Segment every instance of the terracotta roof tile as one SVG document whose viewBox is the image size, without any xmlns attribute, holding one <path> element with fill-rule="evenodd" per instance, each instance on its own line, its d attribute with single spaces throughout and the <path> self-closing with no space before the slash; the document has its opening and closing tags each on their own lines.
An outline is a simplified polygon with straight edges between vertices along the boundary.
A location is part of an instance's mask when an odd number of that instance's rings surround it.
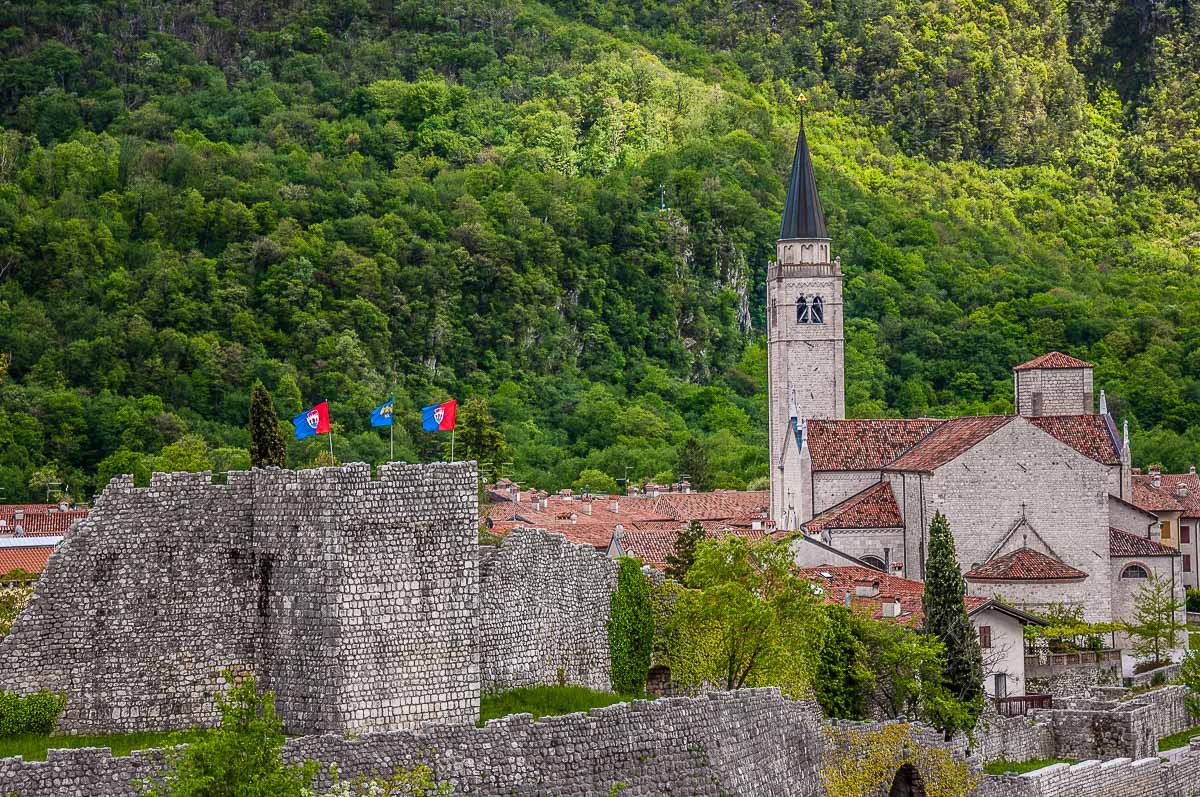
<svg viewBox="0 0 1200 797">
<path fill-rule="evenodd" d="M 650 502 L 648 514 L 679 519 L 721 519 L 767 513 L 769 505 L 769 491 L 743 491 L 721 490 L 709 492 L 687 493 L 665 493 L 652 498 L 642 499 Z"/>
<path fill-rule="evenodd" d="M 1014 367 L 1013 371 L 1019 371 L 1037 369 L 1072 369 L 1093 368 L 1092 364 L 1057 351 L 1053 351 Z"/>
<path fill-rule="evenodd" d="M 75 522 L 84 518 L 88 515 L 89 510 L 84 508 L 61 511 L 54 505 L 46 506 L 42 505 L 26 506 L 2 505 L 0 509 L 0 536 L 12 536 L 17 534 L 17 527 L 21 527 L 21 536 L 64 536 Z M 23 517 L 17 520 L 17 510 L 23 510 Z"/>
<path fill-rule="evenodd" d="M 1043 581 L 1074 580 L 1086 578 L 1087 574 L 1043 553 L 1024 547 L 1010 553 L 993 559 L 972 569 L 963 576 L 970 580 L 1001 581 Z"/>
<path fill-rule="evenodd" d="M 1156 503 L 1161 501 L 1164 505 L 1159 509 L 1167 510 L 1173 502 L 1187 517 L 1200 517 L 1200 478 L 1195 474 L 1164 474 L 1160 478 L 1160 488 L 1154 488 L 1151 475 L 1133 475 L 1133 483 L 1135 504 L 1140 508 L 1154 511 L 1149 507 L 1138 503 L 1139 494 L 1145 497 L 1148 503 Z"/>
<path fill-rule="evenodd" d="M 666 569 L 668 555 L 673 552 L 679 529 L 649 529 L 638 527 L 626 529 L 620 541 L 624 554 L 639 559 L 644 565 L 648 565 L 661 571 Z M 755 543 L 763 538 L 768 532 L 761 529 L 727 528 L 706 528 L 705 535 L 707 540 L 719 540 L 731 536 L 737 536 Z"/>
<path fill-rule="evenodd" d="M 0 575 L 6 574 L 17 569 L 34 574 L 40 574 L 43 570 L 49 557 L 54 551 L 54 545 L 44 546 L 12 547 L 0 547 Z"/>
<path fill-rule="evenodd" d="M 1152 540 L 1110 527 L 1110 556 L 1117 557 L 1144 557 L 1167 556 L 1180 556 L 1180 551 Z"/>
<path fill-rule="evenodd" d="M 889 481 L 882 481 L 872 486 L 819 514 L 802 526 L 810 534 L 830 529 L 899 528 L 903 526 L 904 522 Z"/>
<path fill-rule="evenodd" d="M 929 472 L 951 461 L 1012 420 L 1014 416 L 968 416 L 948 420 L 889 465 L 888 470 Z"/>
<path fill-rule="evenodd" d="M 1043 431 L 1091 459 L 1106 465 L 1121 465 L 1120 453 L 1106 424 L 1104 416 L 1089 414 L 1026 417 L 1028 421 Z"/>
<path fill-rule="evenodd" d="M 882 613 L 883 597 L 888 596 L 899 598 L 901 606 L 900 617 L 887 619 L 894 622 L 919 627 L 923 621 L 923 605 L 924 583 L 884 574 L 876 570 L 855 566 L 825 566 L 799 569 L 800 575 L 821 588 L 826 602 L 844 604 L 846 591 L 850 591 L 852 606 L 866 610 L 873 619 L 884 619 Z M 858 597 L 855 593 L 856 582 L 866 580 L 879 583 L 879 597 L 870 598 Z M 967 596 L 964 602 L 968 611 L 973 611 L 987 602 L 987 598 Z"/>
<path fill-rule="evenodd" d="M 1164 475 L 1158 488 L 1154 486 L 1152 475 L 1132 475 L 1133 503 L 1139 508 L 1153 512 L 1159 512 L 1184 511 L 1184 505 L 1176 495 L 1175 491 Z"/>
<path fill-rule="evenodd" d="M 842 420 L 814 419 L 807 422 L 808 443 L 814 471 L 849 471 L 880 470 L 945 422 L 939 419 L 860 419 Z"/>
</svg>

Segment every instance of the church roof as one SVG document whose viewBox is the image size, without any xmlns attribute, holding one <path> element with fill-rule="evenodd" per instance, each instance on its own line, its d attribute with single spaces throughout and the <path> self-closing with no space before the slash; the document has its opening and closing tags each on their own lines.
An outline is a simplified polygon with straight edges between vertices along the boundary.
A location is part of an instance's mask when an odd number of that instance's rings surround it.
<svg viewBox="0 0 1200 797">
<path fill-rule="evenodd" d="M 1086 456 L 1102 464 L 1109 465 L 1121 465 L 1120 453 L 1113 436 L 1108 428 L 1105 416 L 1099 415 L 1085 414 L 1083 415 L 1059 415 L 1026 417 L 1029 421 L 1043 431 Z"/>
<path fill-rule="evenodd" d="M 803 124 L 801 123 L 782 216 L 780 239 L 828 238 L 824 217 L 819 198 L 811 158 Z"/>
<path fill-rule="evenodd" d="M 858 471 L 882 469 L 942 424 L 942 419 L 813 419 L 807 421 L 807 438 L 814 471 Z"/>
<path fill-rule="evenodd" d="M 828 529 L 900 528 L 905 524 L 889 481 L 882 481 L 868 488 L 815 516 L 802 527 L 809 533 L 815 533 Z"/>
<path fill-rule="evenodd" d="M 1034 359 L 1016 366 L 1012 370 L 1017 371 L 1039 369 L 1076 369 L 1093 368 L 1093 365 L 1071 356 L 1056 351 L 1052 351 Z"/>
<path fill-rule="evenodd" d="M 1055 558 L 1027 547 L 1024 547 L 975 567 L 963 576 L 970 580 L 999 581 L 1047 581 L 1080 580 L 1086 578 L 1087 574 Z"/>
<path fill-rule="evenodd" d="M 948 420 L 889 465 L 888 470 L 929 472 L 954 459 L 1012 420 L 1014 416 L 968 416 Z"/>
<path fill-rule="evenodd" d="M 1110 556 L 1117 557 L 1143 557 L 1166 556 L 1177 556 L 1181 553 L 1175 549 L 1152 540 L 1110 527 Z"/>
</svg>

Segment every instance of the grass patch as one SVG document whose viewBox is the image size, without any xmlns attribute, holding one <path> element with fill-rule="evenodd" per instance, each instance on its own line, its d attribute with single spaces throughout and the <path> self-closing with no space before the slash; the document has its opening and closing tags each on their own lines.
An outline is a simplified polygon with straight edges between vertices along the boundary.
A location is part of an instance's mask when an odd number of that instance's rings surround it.
<svg viewBox="0 0 1200 797">
<path fill-rule="evenodd" d="M 81 748 L 86 747 L 109 747 L 114 756 L 122 756 L 138 750 L 170 746 L 195 741 L 204 736 L 208 731 L 176 731 L 172 732 L 155 732 L 86 736 L 72 736 L 22 735 L 0 739 L 0 758 L 22 756 L 27 760 L 45 760 L 47 749 Z"/>
<path fill-rule="evenodd" d="M 993 761 L 984 767 L 984 773 L 991 775 L 1002 775 L 1010 773 L 1023 774 L 1037 770 L 1051 765 L 1061 763 L 1074 764 L 1078 761 L 1065 759 L 1036 759 L 1031 761 L 1021 762 L 1012 762 L 1004 760 Z"/>
<path fill-rule="evenodd" d="M 536 718 L 584 711 L 636 699 L 635 696 L 626 696 L 594 690 L 578 686 L 536 686 L 483 694 L 481 698 L 480 726 L 488 720 L 520 713 L 530 713 Z"/>
<path fill-rule="evenodd" d="M 1200 648 L 1200 632 L 1194 631 L 1189 631 L 1189 649 L 1195 649 Z"/>
<path fill-rule="evenodd" d="M 1183 731 L 1161 738 L 1158 742 L 1158 751 L 1164 751 L 1179 748 L 1187 745 L 1191 737 L 1196 736 L 1200 736 L 1200 726 L 1195 726 Z"/>
</svg>

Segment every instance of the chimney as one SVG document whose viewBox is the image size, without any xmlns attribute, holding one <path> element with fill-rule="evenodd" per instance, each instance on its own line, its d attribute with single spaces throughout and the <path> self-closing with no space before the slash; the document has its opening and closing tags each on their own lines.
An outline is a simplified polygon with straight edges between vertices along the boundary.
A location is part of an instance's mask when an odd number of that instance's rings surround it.
<svg viewBox="0 0 1200 797">
<path fill-rule="evenodd" d="M 1130 470 L 1131 474 L 1136 475 L 1141 475 L 1142 471 L 1140 467 L 1131 467 Z"/>
<path fill-rule="evenodd" d="M 851 608 L 852 604 L 851 592 L 846 589 L 844 597 L 844 605 Z"/>
<path fill-rule="evenodd" d="M 15 521 L 20 521 L 24 519 L 24 509 L 16 509 L 13 517 Z"/>
<path fill-rule="evenodd" d="M 866 579 L 858 579 L 855 583 L 855 593 L 857 597 L 864 598 L 876 598 L 879 594 L 879 584 L 878 580 Z"/>
<path fill-rule="evenodd" d="M 1161 488 L 1161 469 L 1157 466 L 1151 466 L 1149 469 L 1149 474 L 1151 478 L 1152 487 L 1156 489 Z"/>
<path fill-rule="evenodd" d="M 1189 491 L 1187 486 L 1181 482 L 1177 484 L 1175 491 L 1175 496 L 1181 498 L 1185 498 L 1189 495 Z"/>
<path fill-rule="evenodd" d="M 1099 403 L 1099 414 L 1104 415 L 1109 415 L 1106 397 L 1105 390 L 1101 388 Z"/>
<path fill-rule="evenodd" d="M 1196 467 L 1192 464 L 1189 468 L 1189 475 L 1195 475 L 1196 473 Z"/>
<path fill-rule="evenodd" d="M 585 515 L 590 516 L 592 515 L 592 500 L 582 501 L 582 510 Z"/>
<path fill-rule="evenodd" d="M 610 503 L 610 509 L 611 513 L 615 514 L 619 514 L 619 497 L 614 496 Z"/>
<path fill-rule="evenodd" d="M 61 512 L 65 512 L 69 509 L 69 504 L 65 501 L 61 501 L 58 506 L 58 508 Z"/>
<path fill-rule="evenodd" d="M 895 596 L 884 596 L 881 598 L 882 604 L 882 617 L 886 619 L 893 619 L 899 617 L 901 612 L 901 606 L 899 598 Z"/>
</svg>

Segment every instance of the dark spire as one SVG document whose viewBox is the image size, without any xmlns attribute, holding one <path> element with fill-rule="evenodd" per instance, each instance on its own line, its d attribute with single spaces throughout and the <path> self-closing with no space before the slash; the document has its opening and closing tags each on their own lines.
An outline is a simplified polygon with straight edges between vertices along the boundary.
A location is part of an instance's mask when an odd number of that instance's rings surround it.
<svg viewBox="0 0 1200 797">
<path fill-rule="evenodd" d="M 819 198 L 802 117 L 782 218 L 780 239 L 828 239 L 824 217 Z"/>
</svg>

